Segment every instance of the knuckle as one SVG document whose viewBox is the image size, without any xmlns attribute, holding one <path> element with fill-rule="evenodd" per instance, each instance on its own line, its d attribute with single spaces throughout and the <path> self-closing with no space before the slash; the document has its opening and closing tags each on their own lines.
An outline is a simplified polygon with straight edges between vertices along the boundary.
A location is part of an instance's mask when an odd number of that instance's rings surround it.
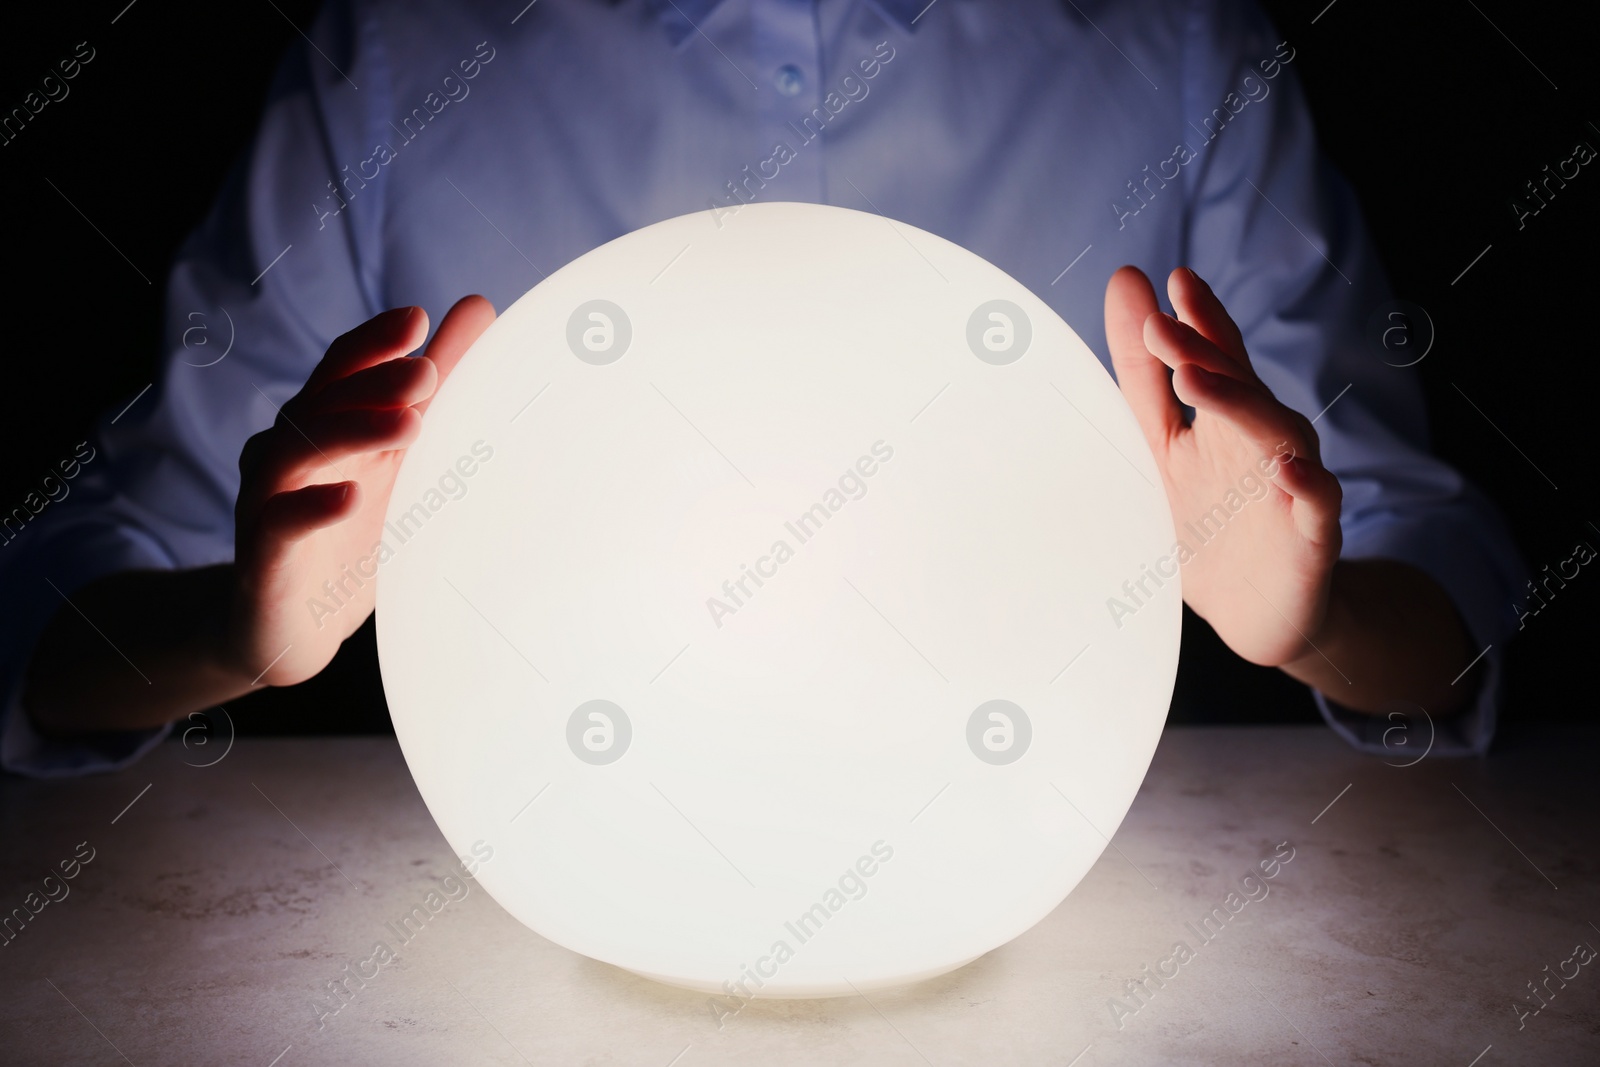
<svg viewBox="0 0 1600 1067">
<path fill-rule="evenodd" d="M 241 474 L 246 474 L 257 467 L 263 454 L 268 446 L 268 440 L 271 430 L 263 430 L 247 438 L 241 449 L 238 464 Z"/>
<path fill-rule="evenodd" d="M 1308 452 L 1314 457 L 1320 456 L 1320 439 L 1313 423 L 1302 414 L 1297 413 L 1303 438 Z"/>
<path fill-rule="evenodd" d="M 302 389 L 279 407 L 275 425 L 280 425 L 301 414 L 307 406 L 309 402 L 308 390 Z"/>
</svg>

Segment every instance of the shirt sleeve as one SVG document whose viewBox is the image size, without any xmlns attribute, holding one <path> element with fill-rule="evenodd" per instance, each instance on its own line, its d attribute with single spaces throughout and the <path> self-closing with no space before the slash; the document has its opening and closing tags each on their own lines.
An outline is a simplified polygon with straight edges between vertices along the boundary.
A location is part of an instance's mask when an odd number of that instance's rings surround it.
<svg viewBox="0 0 1600 1067">
<path fill-rule="evenodd" d="M 39 777 L 121 768 L 153 747 L 171 728 L 56 741 L 39 736 L 19 702 L 23 679 L 40 633 L 56 611 L 71 610 L 74 591 L 102 576 L 126 570 L 187 568 L 230 561 L 233 554 L 233 508 L 239 481 L 237 460 L 246 437 L 273 424 L 279 406 L 296 393 L 333 339 L 379 310 L 372 249 L 382 205 L 381 183 L 345 205 L 334 182 L 342 177 L 335 160 L 369 153 L 386 88 L 383 65 L 361 45 L 372 33 L 348 4 L 334 2 L 323 11 L 306 42 L 290 51 L 273 81 L 254 143 L 231 172 L 216 205 L 177 255 L 168 280 L 163 361 L 152 385 L 101 419 L 92 438 L 81 446 L 63 496 L 41 503 L 18 533 L 8 529 L 0 555 L 0 670 L 0 769 Z M 148 684 L 130 662 L 128 685 Z"/>
<path fill-rule="evenodd" d="M 1391 292 L 1350 188 L 1321 155 L 1294 67 L 1295 48 L 1280 37 L 1254 3 L 1193 1 L 1182 105 L 1189 123 L 1177 133 L 1195 157 L 1184 168 L 1189 215 L 1183 259 L 1208 280 L 1238 323 L 1260 377 L 1280 400 L 1315 421 L 1324 461 L 1342 482 L 1343 559 L 1387 558 L 1416 566 L 1448 591 L 1486 665 L 1475 704 L 1458 714 L 1426 718 L 1438 731 L 1431 750 L 1434 755 L 1482 754 L 1493 737 L 1503 673 L 1501 655 L 1516 621 L 1509 608 L 1526 572 L 1505 523 L 1492 504 L 1449 465 L 1428 454 L 1426 414 L 1416 370 L 1386 362 L 1366 337 L 1369 322 L 1389 304 Z M 1408 748 L 1396 749 L 1395 721 L 1342 709 L 1318 693 L 1316 702 L 1333 730 L 1360 750 L 1403 757 L 1414 755 L 1428 731 L 1419 722 L 1409 729 Z"/>
</svg>

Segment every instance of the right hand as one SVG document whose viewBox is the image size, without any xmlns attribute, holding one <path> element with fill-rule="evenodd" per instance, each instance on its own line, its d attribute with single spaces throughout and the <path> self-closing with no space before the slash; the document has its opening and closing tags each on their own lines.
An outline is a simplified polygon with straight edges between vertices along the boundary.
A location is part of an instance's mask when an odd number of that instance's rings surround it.
<svg viewBox="0 0 1600 1067">
<path fill-rule="evenodd" d="M 219 656 L 231 669 L 256 685 L 292 685 L 316 675 L 331 661 L 341 644 L 372 612 L 376 580 L 366 576 L 359 587 L 347 577 L 379 542 L 393 484 L 406 449 L 418 436 L 424 412 L 442 381 L 496 315 L 492 305 L 481 296 L 466 296 L 451 308 L 422 358 L 407 358 L 427 335 L 428 317 L 420 307 L 397 308 L 378 315 L 335 340 L 300 392 L 283 406 L 274 426 L 248 439 L 240 456 L 241 485 L 235 511 L 234 587 Z M 339 588 L 337 603 L 323 586 L 326 581 Z M 335 610 L 313 609 L 313 600 Z"/>
</svg>

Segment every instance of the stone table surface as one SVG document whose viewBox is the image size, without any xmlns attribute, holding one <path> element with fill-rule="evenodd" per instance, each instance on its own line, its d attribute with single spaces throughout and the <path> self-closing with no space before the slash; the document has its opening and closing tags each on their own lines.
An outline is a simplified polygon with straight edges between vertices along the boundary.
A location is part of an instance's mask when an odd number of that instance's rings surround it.
<svg viewBox="0 0 1600 1067">
<path fill-rule="evenodd" d="M 1092 871 L 1057 909 L 1025 935 L 954 972 L 909 988 L 841 999 L 753 1002 L 718 1025 L 705 996 L 654 983 L 555 946 L 512 919 L 479 887 L 449 902 L 343 1003 L 326 991 L 379 940 L 450 871 L 453 855 L 425 809 L 393 738 L 241 739 L 215 764 L 216 752 L 170 742 L 129 771 L 68 782 L 0 782 L 0 916 L 40 908 L 0 949 L 0 1059 L 9 1064 L 572 1064 L 694 1067 L 701 1064 L 939 1065 L 976 1063 L 1111 1064 L 1600 1064 L 1600 967 L 1575 963 L 1578 945 L 1600 946 L 1595 850 L 1600 797 L 1595 731 L 1540 732 L 1487 760 L 1387 760 L 1358 754 L 1318 727 L 1168 729 L 1131 812 Z M 1294 857 L 1205 944 L 1191 930 L 1274 849 Z M 1126 985 L 1149 965 L 1172 975 L 1135 996 Z M 76 878 L 46 883 L 46 876 L 77 855 Z M 1177 941 L 1190 947 L 1186 962 L 1169 956 Z M 1544 983 L 1541 1011 L 1528 983 Z"/>
</svg>

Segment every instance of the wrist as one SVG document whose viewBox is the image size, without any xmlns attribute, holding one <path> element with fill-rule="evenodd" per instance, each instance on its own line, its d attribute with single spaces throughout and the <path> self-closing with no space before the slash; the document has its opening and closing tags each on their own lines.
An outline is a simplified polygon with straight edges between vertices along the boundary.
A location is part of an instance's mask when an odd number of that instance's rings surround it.
<svg viewBox="0 0 1600 1067">
<path fill-rule="evenodd" d="M 200 622 L 192 636 L 198 662 L 222 684 L 242 692 L 254 686 L 253 675 L 250 670 L 249 612 L 245 606 L 249 600 L 239 568 L 232 562 L 205 568 L 198 602 Z"/>
<path fill-rule="evenodd" d="M 1295 661 L 1315 659 L 1319 662 L 1323 662 L 1316 649 L 1321 649 L 1325 652 L 1332 646 L 1336 647 L 1343 643 L 1345 635 L 1361 625 L 1362 606 L 1359 594 L 1353 587 L 1358 585 L 1347 561 L 1335 560 L 1328 572 L 1322 597 L 1323 607 L 1318 623 L 1306 631 L 1306 649 Z"/>
<path fill-rule="evenodd" d="M 1302 634 L 1305 646 L 1295 656 L 1279 665 L 1285 673 L 1337 701 L 1353 687 L 1354 680 L 1349 675 L 1347 660 L 1348 635 L 1360 632 L 1362 611 L 1358 596 L 1352 594 L 1352 576 L 1347 562 L 1336 560 L 1329 571 L 1320 620 Z"/>
<path fill-rule="evenodd" d="M 1314 645 L 1281 668 L 1339 705 L 1358 711 L 1380 713 L 1401 704 L 1421 707 L 1439 715 L 1464 707 L 1476 691 L 1476 675 L 1461 673 L 1475 654 L 1467 628 L 1448 593 L 1430 577 L 1412 565 L 1391 559 L 1340 560 L 1332 570 L 1324 619 L 1307 640 Z"/>
</svg>

